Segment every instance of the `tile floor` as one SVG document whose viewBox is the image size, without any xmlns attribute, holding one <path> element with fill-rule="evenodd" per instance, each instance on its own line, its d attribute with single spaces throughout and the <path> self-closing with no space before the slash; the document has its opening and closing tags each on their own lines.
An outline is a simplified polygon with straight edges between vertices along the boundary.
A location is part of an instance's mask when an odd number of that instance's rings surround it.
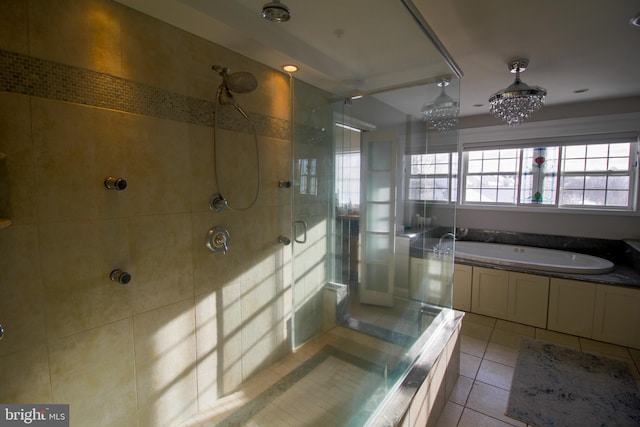
<svg viewBox="0 0 640 427">
<path fill-rule="evenodd" d="M 525 426 L 527 425 L 504 415 L 507 403 L 511 381 L 516 361 L 520 337 L 526 336 L 579 349 L 583 351 L 623 360 L 627 362 L 640 387 L 640 350 L 632 349 L 545 330 L 474 314 L 467 313 L 464 319 L 461 334 L 461 358 L 460 377 L 437 423 L 437 427 L 480 427 Z"/>
</svg>

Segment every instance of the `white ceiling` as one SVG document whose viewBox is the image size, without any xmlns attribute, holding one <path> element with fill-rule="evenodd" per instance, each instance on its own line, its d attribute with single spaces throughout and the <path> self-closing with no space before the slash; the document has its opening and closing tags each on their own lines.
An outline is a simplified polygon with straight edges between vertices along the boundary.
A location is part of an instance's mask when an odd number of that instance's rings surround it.
<svg viewBox="0 0 640 427">
<path fill-rule="evenodd" d="M 640 0 L 412 0 L 414 5 L 463 73 L 460 88 L 461 116 L 488 114 L 488 96 L 514 81 L 506 66 L 510 60 L 522 57 L 530 59 L 529 69 L 521 75 L 524 82 L 548 89 L 547 105 L 554 105 L 640 95 L 640 28 L 630 25 L 629 20 L 640 13 Z M 118 0 L 119 2 L 231 49 L 276 69 L 289 62 L 300 66 L 297 78 L 337 95 L 345 95 L 427 80 L 453 72 L 406 9 L 401 0 L 282 0 L 291 10 L 292 19 L 284 23 L 269 23 L 260 17 L 261 7 L 267 0 Z M 434 97 L 432 93 L 407 90 L 403 96 L 407 109 L 415 109 Z M 589 89 L 579 94 L 573 91 Z M 454 96 L 457 88 L 452 86 Z"/>
</svg>

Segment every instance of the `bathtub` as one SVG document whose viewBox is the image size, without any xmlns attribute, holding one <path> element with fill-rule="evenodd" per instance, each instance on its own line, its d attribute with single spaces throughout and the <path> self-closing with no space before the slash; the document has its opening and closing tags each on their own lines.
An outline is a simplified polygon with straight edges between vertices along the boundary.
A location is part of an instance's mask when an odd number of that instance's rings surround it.
<svg viewBox="0 0 640 427">
<path fill-rule="evenodd" d="M 519 267 L 537 271 L 584 274 L 603 274 L 614 270 L 614 264 L 606 259 L 578 253 L 542 248 L 523 246 L 467 241 L 456 241 L 455 246 L 455 259 L 477 261 L 500 265 Z"/>
</svg>

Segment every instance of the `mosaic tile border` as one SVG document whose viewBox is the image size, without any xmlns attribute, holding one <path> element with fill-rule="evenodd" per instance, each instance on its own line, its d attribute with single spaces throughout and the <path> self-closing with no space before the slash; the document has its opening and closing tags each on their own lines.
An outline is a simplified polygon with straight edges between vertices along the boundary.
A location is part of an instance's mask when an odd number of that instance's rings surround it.
<svg viewBox="0 0 640 427">
<path fill-rule="evenodd" d="M 214 101 L 196 98 L 107 74 L 72 66 L 0 49 L 0 91 L 26 95 L 108 109 L 124 112 L 178 121 L 193 124 L 213 127 L 214 117 Z M 290 125 L 289 121 L 255 113 L 249 113 L 259 135 L 286 140 L 290 139 Z M 250 124 L 237 113 L 232 107 L 219 108 L 217 124 L 220 128 L 247 133 L 254 132 Z"/>
<path fill-rule="evenodd" d="M 328 344 L 312 357 L 303 363 L 263 392 L 250 402 L 216 424 L 215 427 L 230 427 L 243 425 L 257 414 L 269 404 L 318 366 L 330 356 L 336 357 L 346 362 L 361 368 L 365 370 L 375 372 L 383 376 L 385 372 L 384 368 L 371 362 L 367 361 L 356 356 L 342 351 Z M 356 416 L 365 417 L 370 413 L 356 414 Z"/>
</svg>

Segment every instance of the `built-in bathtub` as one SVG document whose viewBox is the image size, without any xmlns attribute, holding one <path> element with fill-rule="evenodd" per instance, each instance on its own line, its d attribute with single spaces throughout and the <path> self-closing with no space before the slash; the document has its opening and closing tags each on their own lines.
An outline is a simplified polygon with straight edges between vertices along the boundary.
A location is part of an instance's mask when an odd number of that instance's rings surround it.
<svg viewBox="0 0 640 427">
<path fill-rule="evenodd" d="M 455 241 L 455 255 L 456 259 L 481 262 L 492 264 L 517 267 L 537 271 L 583 274 L 602 274 L 610 272 L 614 269 L 614 263 L 606 259 L 584 254 L 559 250 L 534 247 L 469 241 Z M 452 242 L 445 242 L 438 248 L 440 252 L 446 252 L 451 250 Z"/>
</svg>

